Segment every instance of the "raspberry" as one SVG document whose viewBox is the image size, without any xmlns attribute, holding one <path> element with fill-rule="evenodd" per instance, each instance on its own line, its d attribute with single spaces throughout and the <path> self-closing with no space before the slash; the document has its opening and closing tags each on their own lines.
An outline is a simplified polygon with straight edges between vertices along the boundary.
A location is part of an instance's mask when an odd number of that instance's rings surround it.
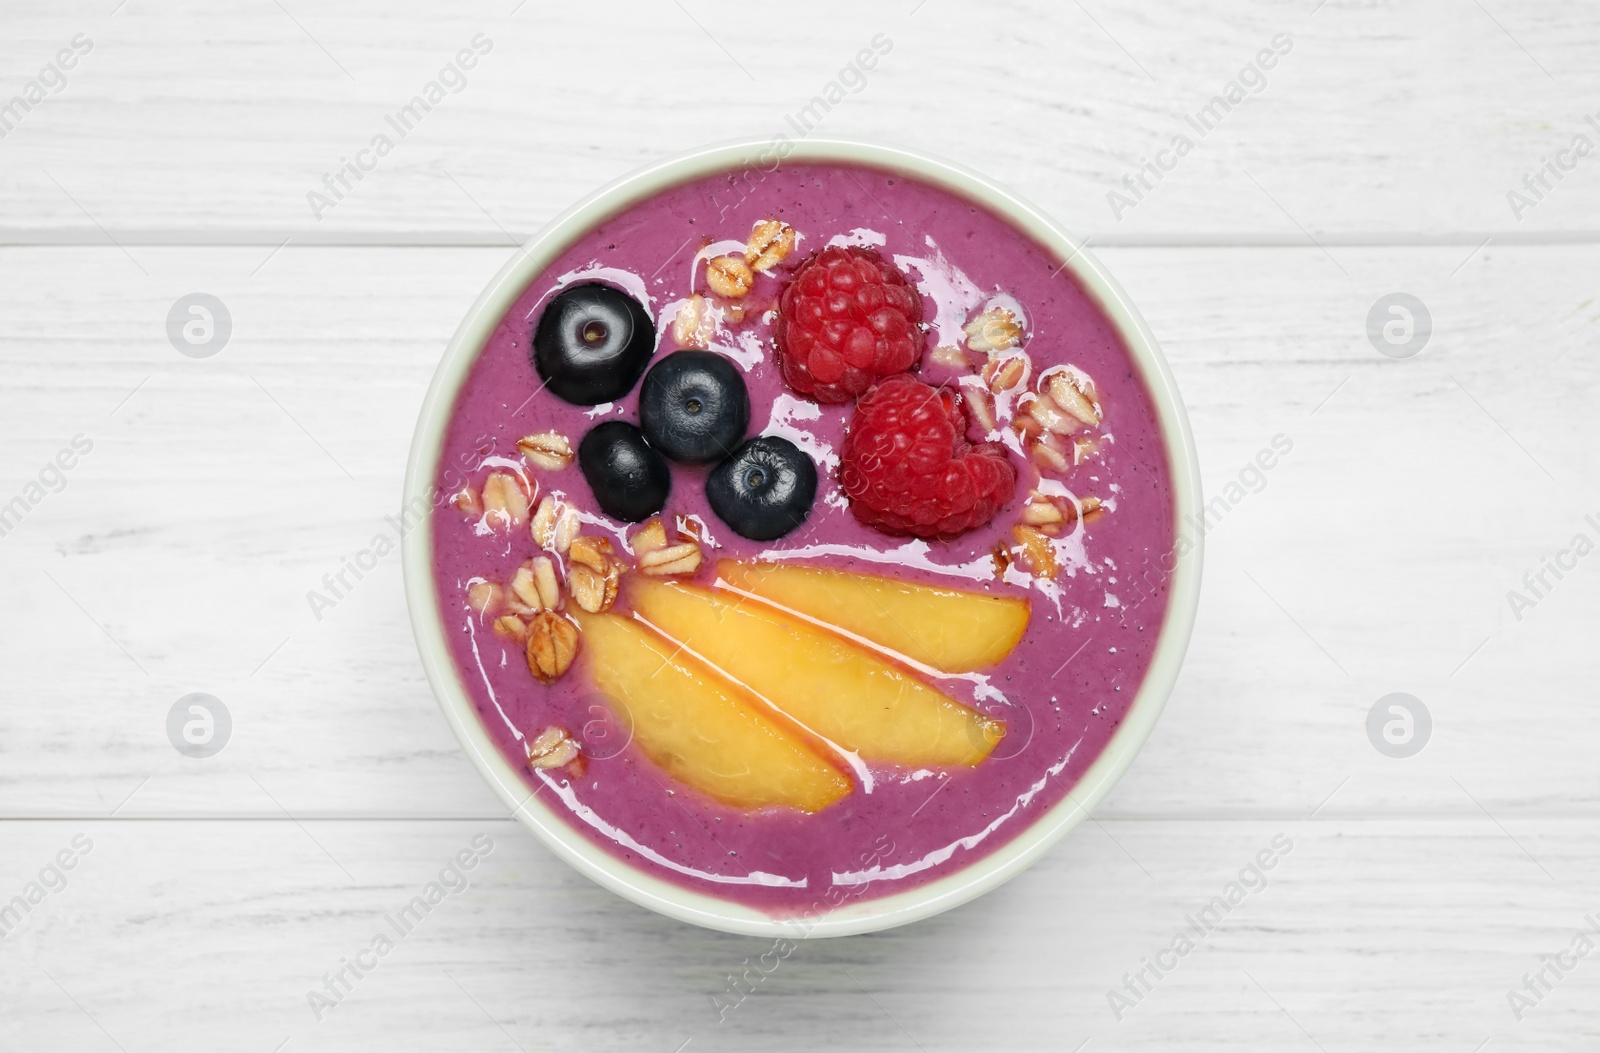
<svg viewBox="0 0 1600 1053">
<path fill-rule="evenodd" d="M 947 388 L 936 389 L 904 374 L 885 379 L 859 400 L 840 454 L 839 479 L 857 519 L 887 534 L 945 539 L 988 523 L 1013 496 L 1017 474 L 1002 444 L 990 442 L 973 445 L 966 439 L 967 417 L 959 394 Z"/>
<path fill-rule="evenodd" d="M 791 389 L 820 403 L 846 403 L 858 396 L 880 378 L 912 370 L 921 358 L 923 339 L 923 299 L 899 269 L 869 248 L 832 246 L 824 248 L 800 265 L 781 295 L 774 331 L 782 375 Z"/>
</svg>

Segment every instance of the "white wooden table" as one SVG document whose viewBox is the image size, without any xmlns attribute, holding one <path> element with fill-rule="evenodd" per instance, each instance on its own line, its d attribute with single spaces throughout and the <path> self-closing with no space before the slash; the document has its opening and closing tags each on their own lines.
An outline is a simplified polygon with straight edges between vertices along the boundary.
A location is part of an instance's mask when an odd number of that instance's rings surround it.
<svg viewBox="0 0 1600 1053">
<path fill-rule="evenodd" d="M 1311 0 L 1143 5 L 1039 0 L 822 0 L 781 15 L 751 3 L 265 2 L 0 2 L 0 107 L 66 49 L 72 61 L 0 128 L 0 503 L 23 496 L 26 513 L 0 539 L 0 902 L 53 884 L 0 942 L 0 1049 L 9 1050 L 1201 1050 L 1583 1050 L 1600 1045 L 1600 957 L 1573 958 L 1520 1020 L 1507 997 L 1600 913 L 1596 566 L 1586 554 L 1534 596 L 1523 582 L 1583 535 L 1600 542 L 1600 156 L 1563 154 L 1580 134 L 1600 148 L 1600 8 L 1557 0 Z M 752 967 L 767 944 L 683 927 L 622 902 L 573 874 L 507 818 L 450 738 L 420 673 L 392 557 L 319 622 L 305 597 L 394 512 L 413 416 L 447 335 L 511 246 L 594 186 L 677 149 L 734 136 L 772 136 L 880 32 L 894 49 L 812 134 L 893 140 L 969 161 L 1089 235 L 1162 340 L 1191 409 L 1209 495 L 1226 497 L 1212 528 L 1200 622 L 1180 684 L 1152 741 L 1100 812 L 1028 874 L 975 904 L 900 931 L 805 945 L 767 975 Z M 306 996 L 478 834 L 494 846 L 472 877 L 319 1021 Z M 1294 846 L 1261 888 L 1118 1019 L 1107 998 L 1279 834 Z M 306 196 L 480 33 L 493 47 L 345 198 L 316 218 Z M 167 739 L 167 711 L 191 691 L 220 698 L 233 719 L 226 749 L 204 760 L 180 755 Z M 233 323 L 229 343 L 209 359 L 177 354 L 165 322 L 176 299 L 199 290 L 220 297 Z M 1425 750 L 1393 760 L 1368 740 L 1367 712 L 1392 691 L 1420 698 L 1433 719 Z M 1394 291 L 1425 303 L 1433 333 L 1415 358 L 1390 359 L 1367 336 L 1368 309 Z M 1203 136 L 1189 120 L 1281 33 L 1291 47 Z M 1194 146 L 1130 209 L 1107 196 L 1183 133 Z M 1254 490 L 1228 486 L 1281 433 L 1294 447 Z M 1531 205 L 1507 200 L 1527 172 L 1572 161 Z M 61 475 L 45 467 L 77 438 L 93 447 Z"/>
</svg>

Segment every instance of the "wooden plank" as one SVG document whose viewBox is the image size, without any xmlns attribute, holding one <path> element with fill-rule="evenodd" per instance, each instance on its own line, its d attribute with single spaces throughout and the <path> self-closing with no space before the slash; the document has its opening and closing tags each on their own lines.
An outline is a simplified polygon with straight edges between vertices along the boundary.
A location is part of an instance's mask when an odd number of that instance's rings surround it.
<svg viewBox="0 0 1600 1053">
<path fill-rule="evenodd" d="M 1565 950 L 1598 906 L 1591 820 L 1532 820 L 1519 834 L 1538 866 L 1488 820 L 1285 820 L 1117 822 L 1085 827 L 1013 884 L 940 918 L 884 933 L 775 949 L 772 941 L 725 936 L 677 924 L 625 903 L 574 874 L 508 821 L 65 821 L 0 823 L 2 892 L 14 894 L 77 836 L 93 847 L 0 945 L 0 1041 L 13 1048 L 158 1049 L 706 1049 L 1076 1049 L 1173 1050 L 1410 1048 L 1439 1050 L 1585 1048 L 1598 1037 L 1592 1008 L 1600 977 L 1586 959 L 1517 1021 L 1506 998 L 1546 956 Z M 475 862 L 464 886 L 400 932 L 387 924 L 463 849 Z M 394 945 L 337 1000 L 318 1017 L 307 1000 L 325 975 L 369 949 L 380 932 Z M 1186 932 L 1197 949 L 1170 964 L 1119 1018 L 1107 995 Z M 1197 916 L 1265 850 L 1274 862 L 1229 911 Z"/>
<path fill-rule="evenodd" d="M 0 815 L 21 816 L 264 816 L 487 816 L 495 806 L 446 731 L 419 670 L 393 559 L 318 622 L 305 595 L 378 532 L 397 506 L 402 465 L 421 392 L 461 312 L 504 257 L 499 250 L 288 249 L 137 249 L 148 279 L 117 249 L 0 249 L 0 278 L 11 292 L 0 335 L 0 474 L 8 500 L 80 431 L 95 448 L 0 545 L 0 578 L 10 607 L 0 645 L 12 705 L 0 709 Z M 1600 598 L 1580 569 L 1517 620 L 1505 597 L 1600 511 L 1583 482 L 1596 472 L 1593 247 L 1487 248 L 1462 265 L 1467 248 L 1335 250 L 1349 280 L 1317 249 L 1140 249 L 1104 253 L 1164 343 L 1194 417 L 1208 494 L 1233 499 L 1213 519 L 1200 623 L 1169 713 L 1104 812 L 1113 816 L 1297 815 L 1330 795 L 1329 814 L 1481 816 L 1476 798 L 1496 816 L 1593 814 L 1597 798 L 1586 746 L 1598 733 L 1587 644 Z M 214 359 L 188 360 L 167 343 L 163 321 L 174 298 L 200 288 L 218 293 L 235 316 L 232 343 Z M 1410 289 L 1431 305 L 1437 332 L 1419 358 L 1393 362 L 1366 340 L 1367 307 L 1391 289 Z M 163 732 L 168 707 L 193 690 L 221 697 L 236 723 L 229 748 L 209 761 L 178 756 Z M 1394 690 L 1419 696 L 1434 715 L 1434 740 L 1420 756 L 1398 762 L 1378 754 L 1365 735 L 1368 708 Z M 1294 443 L 1258 493 L 1227 489 L 1278 433 Z"/>
<path fill-rule="evenodd" d="M 1426 238 L 1476 243 L 1484 237 L 1596 235 L 1597 161 L 1582 157 L 1530 207 L 1513 207 L 1507 194 L 1581 134 L 1600 145 L 1600 130 L 1584 122 L 1600 79 L 1593 62 L 1600 12 L 1557 0 L 1511 5 L 1304 3 L 1170 4 L 1158 13 L 1034 0 L 908 3 L 889 8 L 825 0 L 805 16 L 718 0 L 672 5 L 503 5 L 475 10 L 369 0 L 327 11 L 296 4 L 213 5 L 187 0 L 158 6 L 73 3 L 10 11 L 0 53 L 0 103 L 81 34 L 93 46 L 5 137 L 0 153 L 0 232 L 9 240 L 202 238 L 462 239 L 490 245 L 527 234 L 598 185 L 670 153 L 738 136 L 836 136 L 903 143 L 966 161 L 1021 191 L 1079 231 L 1101 239 Z M 391 118 L 477 39 L 493 48 L 470 68 L 445 73 L 438 104 L 401 134 Z M 317 211 L 307 199 L 348 158 L 373 167 L 333 209 Z M 878 36 L 891 50 L 863 76 L 849 72 L 837 106 L 804 112 Z M 361 158 L 380 134 L 394 150 Z M 1131 209 L 1107 196 L 1117 188 L 1139 199 Z M 1231 108 L 1211 102 L 1242 80 Z M 1182 135 L 1193 149 L 1169 153 Z"/>
</svg>

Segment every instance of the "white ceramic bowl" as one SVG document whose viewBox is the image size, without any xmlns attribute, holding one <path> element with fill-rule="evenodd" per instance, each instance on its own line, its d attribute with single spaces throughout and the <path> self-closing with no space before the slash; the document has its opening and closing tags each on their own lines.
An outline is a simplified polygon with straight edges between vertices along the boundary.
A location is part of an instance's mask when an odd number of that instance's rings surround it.
<svg viewBox="0 0 1600 1053">
<path fill-rule="evenodd" d="M 904 149 L 836 140 L 795 141 L 782 162 L 852 163 L 896 170 L 970 198 L 1027 232 L 1057 255 L 1118 329 L 1153 400 L 1171 465 L 1175 520 L 1168 609 L 1146 678 L 1117 732 L 1066 798 L 1040 815 L 1003 846 L 935 880 L 902 892 L 848 903 L 824 914 L 800 920 L 773 918 L 748 906 L 671 884 L 603 851 L 528 790 L 518 773 L 486 733 L 448 652 L 433 574 L 431 519 L 427 516 L 403 538 L 403 563 L 411 620 L 424 667 L 446 720 L 483 777 L 535 836 L 578 871 L 629 900 L 682 921 L 733 933 L 787 938 L 859 934 L 926 918 L 979 896 L 1023 871 L 1088 815 L 1125 771 L 1148 736 L 1174 684 L 1192 629 L 1201 578 L 1201 497 L 1196 453 L 1185 411 L 1170 372 L 1146 324 L 1109 273 L 1069 234 L 1042 212 L 972 171 Z M 406 508 L 428 507 L 449 413 L 469 368 L 511 302 L 560 252 L 606 217 L 664 189 L 699 177 L 779 164 L 772 143 L 755 141 L 703 148 L 642 169 L 603 188 L 559 216 L 509 260 L 469 309 L 443 356 L 421 408 L 405 479 Z"/>
</svg>

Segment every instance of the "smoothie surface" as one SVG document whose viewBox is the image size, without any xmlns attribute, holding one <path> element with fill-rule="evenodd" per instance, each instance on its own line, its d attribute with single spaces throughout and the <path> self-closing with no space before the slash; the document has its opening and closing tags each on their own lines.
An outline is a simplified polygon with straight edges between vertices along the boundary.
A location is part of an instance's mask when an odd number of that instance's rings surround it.
<svg viewBox="0 0 1600 1053">
<path fill-rule="evenodd" d="M 455 403 L 436 476 L 441 495 L 481 483 L 490 470 L 519 473 L 534 498 L 556 493 L 582 513 L 584 533 L 609 537 L 622 554 L 635 527 L 603 517 L 577 464 L 557 471 L 530 468 L 518 454 L 519 437 L 552 430 L 577 441 L 602 420 L 638 420 L 638 386 L 616 404 L 576 407 L 545 392 L 530 359 L 531 332 L 549 298 L 574 282 L 601 281 L 633 294 L 657 321 L 658 358 L 676 349 L 672 323 L 686 297 L 707 294 L 706 259 L 742 250 L 754 224 L 775 219 L 794 226 L 800 241 L 784 263 L 756 277 L 737 324 L 724 314 L 709 344 L 740 367 L 752 402 L 749 435 L 781 434 L 811 455 L 818 468 L 817 499 L 804 525 L 775 542 L 746 541 L 722 523 L 706 504 L 704 468 L 674 465 L 667 514 L 699 520 L 706 558 L 695 584 L 711 585 L 718 559 L 796 561 L 1032 600 L 1031 618 L 1020 643 L 998 665 L 962 675 L 917 674 L 949 696 L 1005 724 L 1005 735 L 987 758 L 969 769 L 910 769 L 840 758 L 855 784 L 848 796 L 812 815 L 778 807 L 749 812 L 720 804 L 675 781 L 642 754 L 608 700 L 586 683 L 579 668 L 546 686 L 531 676 L 520 645 L 497 634 L 465 600 L 469 582 L 506 582 L 526 559 L 541 554 L 527 528 L 495 534 L 442 498 L 433 507 L 434 571 L 446 633 L 460 677 L 487 730 L 538 797 L 591 840 L 659 878 L 784 917 L 815 916 L 851 899 L 885 896 L 951 873 L 1001 846 L 1068 793 L 1117 728 L 1144 679 L 1164 619 L 1175 529 L 1171 474 L 1152 401 L 1113 326 L 1057 258 L 1007 222 L 952 192 L 884 169 L 787 163 L 780 168 L 688 182 L 623 210 L 569 246 L 521 292 L 473 363 Z M 1060 573 L 1047 581 L 1014 564 L 997 579 L 993 550 L 1014 543 L 1012 527 L 1041 472 L 1014 435 L 1009 438 L 1018 479 L 1016 498 L 991 524 L 947 541 L 889 537 L 856 521 L 834 474 L 852 407 L 811 403 L 786 390 L 773 356 L 771 315 L 789 273 L 829 243 L 871 246 L 903 270 L 924 297 L 928 348 L 915 374 L 930 384 L 956 383 L 957 371 L 929 357 L 932 348 L 962 344 L 962 327 L 990 306 L 1003 305 L 1025 320 L 1024 350 L 1038 372 L 1069 363 L 1092 378 L 1103 413 L 1091 456 L 1041 488 L 1102 504 L 1051 543 Z M 572 769 L 530 770 L 524 744 L 550 725 L 569 729 L 585 755 Z"/>
</svg>

